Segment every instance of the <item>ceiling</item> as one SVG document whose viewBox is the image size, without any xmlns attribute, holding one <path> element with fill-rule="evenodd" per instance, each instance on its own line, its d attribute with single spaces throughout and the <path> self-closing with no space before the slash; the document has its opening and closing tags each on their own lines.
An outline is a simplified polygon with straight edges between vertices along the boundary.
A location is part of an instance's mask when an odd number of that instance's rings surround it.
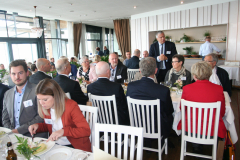
<svg viewBox="0 0 240 160">
<path fill-rule="evenodd" d="M 0 10 L 4 10 L 9 13 L 16 12 L 22 16 L 35 17 L 35 12 L 33 6 L 37 6 L 37 11 L 36 15 L 41 16 L 45 19 L 51 20 L 56 19 L 77 22 L 81 22 L 92 25 L 105 27 L 110 28 L 114 28 L 113 23 L 114 19 L 126 18 L 130 18 L 131 15 L 137 14 L 150 11 L 181 5 L 181 0 L 0 0 Z M 185 4 L 194 2 L 202 0 L 183 0 Z M 133 7 L 136 6 L 136 9 Z"/>
</svg>

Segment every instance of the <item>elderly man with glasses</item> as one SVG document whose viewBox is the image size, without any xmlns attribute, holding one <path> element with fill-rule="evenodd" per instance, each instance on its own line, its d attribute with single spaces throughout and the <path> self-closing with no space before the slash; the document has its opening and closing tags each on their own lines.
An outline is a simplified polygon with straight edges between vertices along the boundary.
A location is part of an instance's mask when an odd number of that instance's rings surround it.
<svg viewBox="0 0 240 160">
<path fill-rule="evenodd" d="M 184 62 L 184 57 L 181 55 L 174 55 L 172 58 L 172 64 L 173 68 L 168 71 L 165 77 L 165 82 L 167 82 L 167 80 L 169 84 L 169 81 L 172 85 L 173 86 L 177 86 L 173 84 L 178 80 L 181 80 L 183 85 L 184 86 L 191 83 L 192 78 L 191 77 L 191 73 L 183 66 Z"/>
</svg>

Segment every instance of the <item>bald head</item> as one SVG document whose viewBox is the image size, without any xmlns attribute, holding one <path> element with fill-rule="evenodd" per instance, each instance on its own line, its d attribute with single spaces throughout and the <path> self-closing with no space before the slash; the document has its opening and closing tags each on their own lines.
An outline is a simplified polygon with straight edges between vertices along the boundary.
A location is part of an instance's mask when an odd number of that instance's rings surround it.
<svg viewBox="0 0 240 160">
<path fill-rule="evenodd" d="M 139 49 L 135 49 L 134 52 L 134 56 L 140 57 L 140 50 Z"/>
<path fill-rule="evenodd" d="M 149 54 L 147 50 L 146 49 L 143 53 L 143 58 L 145 58 L 149 56 Z"/>
<path fill-rule="evenodd" d="M 36 63 L 36 65 L 39 71 L 45 72 L 49 72 L 51 67 L 49 60 L 48 60 L 44 58 L 39 58 Z"/>
<path fill-rule="evenodd" d="M 110 69 L 109 64 L 103 61 L 99 62 L 98 62 L 95 69 L 96 69 L 96 73 L 98 77 L 105 77 L 110 78 Z"/>
<path fill-rule="evenodd" d="M 68 75 L 71 71 L 71 67 L 70 63 L 67 58 L 59 58 L 61 59 L 57 60 L 56 64 L 55 64 L 57 72 L 60 74 L 64 74 Z"/>
</svg>

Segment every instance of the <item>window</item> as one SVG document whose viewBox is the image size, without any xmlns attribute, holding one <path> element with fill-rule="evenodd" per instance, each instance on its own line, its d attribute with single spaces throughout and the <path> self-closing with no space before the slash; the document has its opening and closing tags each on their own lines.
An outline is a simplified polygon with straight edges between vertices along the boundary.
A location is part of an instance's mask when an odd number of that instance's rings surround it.
<svg viewBox="0 0 240 160">
<path fill-rule="evenodd" d="M 87 47 L 86 49 L 87 55 L 88 55 L 92 56 L 97 53 L 96 51 L 96 47 L 100 47 L 101 50 L 103 50 L 102 43 L 102 27 L 98 27 L 94 26 L 86 25 L 86 37 L 87 45 L 86 43 Z"/>
<path fill-rule="evenodd" d="M 7 43 L 5 42 L 0 42 L 0 49 L 1 53 L 0 64 L 4 64 L 6 70 L 7 69 L 8 71 L 9 59 L 8 52 Z"/>
</svg>

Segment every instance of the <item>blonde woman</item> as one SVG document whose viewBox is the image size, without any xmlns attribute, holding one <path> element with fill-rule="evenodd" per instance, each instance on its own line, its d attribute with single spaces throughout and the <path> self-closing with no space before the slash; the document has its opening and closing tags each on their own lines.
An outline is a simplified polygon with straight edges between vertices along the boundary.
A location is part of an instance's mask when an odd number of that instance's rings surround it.
<svg viewBox="0 0 240 160">
<path fill-rule="evenodd" d="M 64 92 L 58 84 L 54 80 L 50 79 L 45 79 L 40 81 L 36 89 L 36 93 L 38 101 L 38 112 L 40 117 L 44 119 L 44 123 L 39 123 L 29 126 L 29 131 L 32 135 L 38 132 L 49 132 L 50 136 L 47 140 L 55 141 L 60 145 L 71 147 L 82 150 L 91 152 L 91 146 L 89 138 L 91 132 L 89 126 L 84 117 L 77 103 L 72 100 L 67 98 Z"/>
<path fill-rule="evenodd" d="M 97 77 L 95 69 L 96 64 L 100 61 L 101 61 L 101 57 L 99 55 L 95 55 L 94 60 L 95 61 L 90 64 L 89 80 L 91 82 L 92 82 L 96 81 L 98 77 Z"/>
</svg>

